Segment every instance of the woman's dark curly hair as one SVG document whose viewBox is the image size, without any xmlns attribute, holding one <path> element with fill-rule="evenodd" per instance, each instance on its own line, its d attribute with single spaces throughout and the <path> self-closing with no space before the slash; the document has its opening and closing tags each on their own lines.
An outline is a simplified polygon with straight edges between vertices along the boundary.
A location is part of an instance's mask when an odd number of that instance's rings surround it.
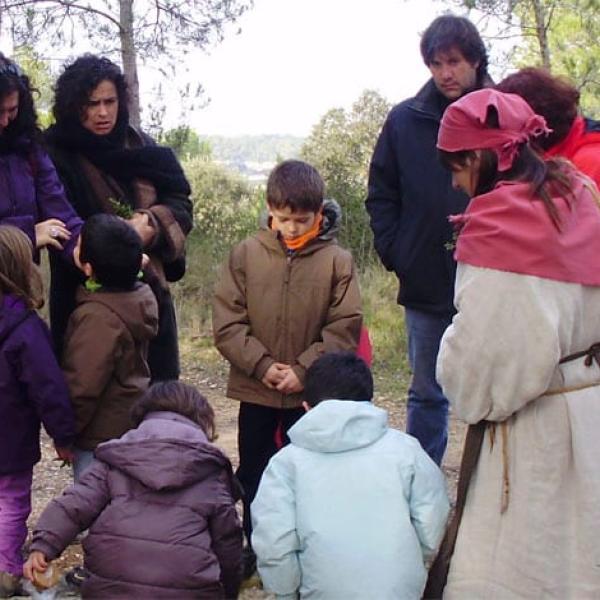
<svg viewBox="0 0 600 600">
<path fill-rule="evenodd" d="M 25 137 L 32 141 L 39 141 L 41 134 L 37 122 L 37 116 L 32 95 L 36 90 L 32 87 L 29 79 L 21 70 L 17 64 L 0 53 L 0 100 L 4 100 L 7 96 L 15 91 L 19 91 L 19 106 L 16 118 L 7 126 L 2 135 L 14 140 L 20 137 Z"/>
<path fill-rule="evenodd" d="M 547 150 L 561 141 L 567 136 L 578 113 L 578 108 L 580 93 L 568 80 L 551 75 L 546 69 L 534 67 L 528 67 L 510 75 L 496 85 L 496 89 L 505 93 L 511 93 L 519 95 L 530 105 L 534 112 L 544 117 L 548 125 L 554 131 L 546 136 L 540 136 L 536 141 L 543 150 Z"/>
<path fill-rule="evenodd" d="M 118 94 L 119 106 L 118 121 L 128 120 L 127 108 L 128 94 L 125 78 L 119 66 L 106 58 L 87 53 L 79 57 L 65 67 L 55 84 L 55 95 L 53 109 L 53 113 L 57 123 L 73 119 L 76 114 L 78 121 L 82 117 L 89 98 L 94 89 L 103 81 L 111 81 L 115 86 Z"/>
</svg>

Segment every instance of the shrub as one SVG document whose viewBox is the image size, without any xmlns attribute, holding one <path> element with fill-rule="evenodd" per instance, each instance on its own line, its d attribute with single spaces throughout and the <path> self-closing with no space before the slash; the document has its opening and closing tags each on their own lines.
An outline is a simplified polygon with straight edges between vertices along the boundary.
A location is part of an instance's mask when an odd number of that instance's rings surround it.
<svg viewBox="0 0 600 600">
<path fill-rule="evenodd" d="M 191 186 L 194 215 L 194 228 L 187 241 L 187 271 L 185 277 L 172 288 L 181 326 L 196 332 L 205 330 L 210 319 L 210 299 L 222 263 L 234 245 L 257 230 L 260 215 L 264 208 L 264 194 L 262 189 L 252 189 L 243 177 L 216 163 L 201 159 L 195 159 L 182 163 Z"/>
</svg>

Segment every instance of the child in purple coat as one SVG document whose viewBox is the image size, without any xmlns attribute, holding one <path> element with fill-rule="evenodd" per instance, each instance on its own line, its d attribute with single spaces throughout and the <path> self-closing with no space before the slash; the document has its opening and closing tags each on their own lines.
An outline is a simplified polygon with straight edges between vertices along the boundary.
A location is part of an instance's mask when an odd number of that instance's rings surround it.
<svg viewBox="0 0 600 600">
<path fill-rule="evenodd" d="M 8 597 L 17 592 L 23 565 L 21 550 L 27 534 L 26 522 L 31 509 L 31 488 L 33 467 L 40 459 L 39 433 L 41 422 L 54 441 L 58 456 L 63 459 L 71 459 L 70 447 L 74 438 L 74 418 L 65 381 L 52 350 L 47 327 L 33 309 L 40 306 L 41 281 L 32 260 L 32 245 L 25 234 L 13 226 L 0 225 L 0 597 Z"/>
<path fill-rule="evenodd" d="M 132 418 L 138 426 L 121 437 L 101 444 L 96 449 L 96 459 L 78 482 L 46 507 L 36 526 L 30 548 L 31 553 L 24 569 L 25 576 L 33 581 L 35 572 L 46 572 L 47 561 L 56 559 L 80 530 L 90 529 L 83 542 L 84 564 L 89 576 L 82 585 L 82 597 L 87 598 L 160 598 L 213 600 L 237 597 L 241 574 L 242 529 L 235 505 L 238 495 L 230 461 L 220 450 L 210 443 L 214 436 L 214 413 L 207 401 L 195 388 L 177 381 L 155 383 L 133 407 Z"/>
</svg>

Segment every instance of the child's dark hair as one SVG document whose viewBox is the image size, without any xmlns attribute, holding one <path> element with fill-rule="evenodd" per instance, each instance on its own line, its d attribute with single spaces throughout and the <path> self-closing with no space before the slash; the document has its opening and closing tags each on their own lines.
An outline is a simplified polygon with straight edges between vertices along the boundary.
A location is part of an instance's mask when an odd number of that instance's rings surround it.
<svg viewBox="0 0 600 600">
<path fill-rule="evenodd" d="M 195 387 L 175 380 L 154 383 L 146 392 L 133 406 L 131 416 L 135 425 L 139 425 L 148 413 L 160 411 L 170 411 L 186 417 L 201 427 L 210 442 L 216 438 L 215 431 L 214 412 L 207 400 Z"/>
<path fill-rule="evenodd" d="M 371 372 L 366 363 L 352 352 L 334 352 L 324 354 L 313 363 L 307 371 L 304 392 L 304 398 L 309 405 L 313 407 L 323 400 L 334 399 L 341 400 L 370 401 L 373 396 L 373 381 Z"/>
<path fill-rule="evenodd" d="M 280 209 L 289 207 L 292 212 L 318 212 L 322 207 L 325 191 L 325 185 L 321 176 L 313 166 L 300 160 L 287 160 L 278 164 L 271 172 L 267 181 L 266 196 L 267 203 L 271 208 Z"/>
<path fill-rule="evenodd" d="M 137 281 L 138 275 L 141 268 L 143 251 L 141 239 L 135 230 L 127 223 L 114 215 L 102 214 L 96 214 L 87 219 L 82 229 L 81 236 L 80 261 L 90 263 L 94 273 L 94 279 L 100 284 L 108 288 L 123 290 L 131 289 Z"/>
<path fill-rule="evenodd" d="M 0 225 L 0 298 L 5 294 L 12 294 L 22 299 L 29 308 L 38 308 L 43 305 L 42 282 L 38 268 L 33 262 L 31 241 L 20 229 L 9 225 Z"/>
</svg>

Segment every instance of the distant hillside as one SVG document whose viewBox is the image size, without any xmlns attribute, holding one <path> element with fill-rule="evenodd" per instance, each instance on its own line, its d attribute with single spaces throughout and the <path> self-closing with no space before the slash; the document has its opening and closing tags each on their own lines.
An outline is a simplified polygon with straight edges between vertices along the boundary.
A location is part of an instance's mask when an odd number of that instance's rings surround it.
<svg viewBox="0 0 600 600">
<path fill-rule="evenodd" d="M 250 163 L 272 163 L 280 159 L 297 158 L 305 138 L 288 135 L 249 135 L 233 137 L 217 136 L 199 136 L 209 142 L 212 150 L 212 156 L 215 160 L 224 162 L 232 165 Z"/>
</svg>

